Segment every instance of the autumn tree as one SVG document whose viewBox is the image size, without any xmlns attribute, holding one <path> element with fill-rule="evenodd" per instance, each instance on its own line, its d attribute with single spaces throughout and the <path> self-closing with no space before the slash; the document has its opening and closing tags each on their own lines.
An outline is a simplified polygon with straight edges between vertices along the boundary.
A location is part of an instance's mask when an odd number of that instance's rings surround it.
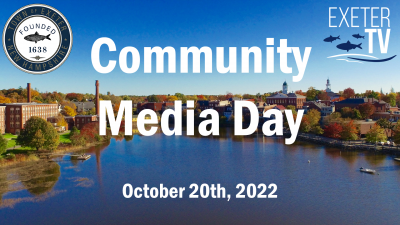
<svg viewBox="0 0 400 225">
<path fill-rule="evenodd" d="M 353 89 L 349 87 L 350 88 L 345 89 L 343 92 L 342 96 L 347 99 L 348 98 L 353 98 L 355 95 L 354 89 Z"/>
<path fill-rule="evenodd" d="M 63 111 L 66 116 L 72 116 L 72 117 L 76 116 L 77 112 L 69 106 L 65 106 Z"/>
<path fill-rule="evenodd" d="M 359 109 L 362 119 L 367 119 L 374 113 L 376 108 L 375 107 L 375 106 L 368 102 L 366 103 L 362 103 L 364 104 L 359 105 Z"/>
<path fill-rule="evenodd" d="M 120 103 L 116 103 L 116 105 L 115 103 L 113 109 L 114 113 L 118 113 L 120 107 Z"/>
<path fill-rule="evenodd" d="M 296 92 L 295 90 L 295 94 L 297 94 L 301 95 L 306 96 L 306 92 L 305 94 L 302 90 L 297 90 Z"/>
<path fill-rule="evenodd" d="M 342 125 L 342 130 L 340 133 L 340 135 L 341 139 L 346 140 L 357 140 L 358 138 L 358 131 L 356 126 L 355 125 L 353 120 L 352 120 L 348 122 L 344 122 Z"/>
<path fill-rule="evenodd" d="M 321 118 L 321 114 L 318 110 L 314 109 L 312 109 L 308 111 L 306 115 L 303 116 L 302 121 L 300 125 L 300 130 L 307 133 L 310 132 L 314 133 L 315 134 L 322 134 L 323 132 L 322 128 L 319 126 L 319 122 Z"/>
<path fill-rule="evenodd" d="M 333 123 L 326 126 L 325 125 L 324 132 L 324 136 L 331 138 L 335 138 L 337 139 L 341 138 L 340 134 L 342 131 L 342 126 L 340 124 L 336 123 Z"/>
<path fill-rule="evenodd" d="M 11 103 L 11 99 L 3 96 L 0 96 L 0 103 Z"/>
<path fill-rule="evenodd" d="M 385 134 L 385 129 L 381 127 L 377 124 L 373 124 L 375 125 L 367 132 L 366 137 L 366 141 L 375 143 L 376 142 L 384 142 L 387 140 L 387 136 Z"/>
<path fill-rule="evenodd" d="M 330 100 L 330 98 L 326 92 L 322 92 L 317 96 L 319 100 Z"/>
<path fill-rule="evenodd" d="M 226 96 L 225 94 L 225 99 L 228 100 L 231 98 L 233 98 L 233 94 L 229 92 L 227 92 Z"/>
<path fill-rule="evenodd" d="M 168 96 L 166 100 L 167 101 L 171 102 L 174 101 L 178 100 L 178 97 L 173 95 L 172 96 Z"/>
<path fill-rule="evenodd" d="M 67 127 L 68 125 L 68 124 L 65 119 L 63 115 L 61 114 L 59 114 L 56 118 L 56 122 L 57 120 L 56 125 L 59 127 Z"/>
<path fill-rule="evenodd" d="M 59 144 L 59 136 L 56 131 L 54 127 L 50 123 L 43 119 L 39 117 L 34 116 L 26 121 L 25 129 L 22 130 L 16 141 L 20 145 L 24 147 L 30 147 L 38 149 L 43 148 L 49 150 L 53 150 L 57 148 Z M 37 140 L 41 140 L 42 136 L 44 140 L 43 144 Z"/>
</svg>

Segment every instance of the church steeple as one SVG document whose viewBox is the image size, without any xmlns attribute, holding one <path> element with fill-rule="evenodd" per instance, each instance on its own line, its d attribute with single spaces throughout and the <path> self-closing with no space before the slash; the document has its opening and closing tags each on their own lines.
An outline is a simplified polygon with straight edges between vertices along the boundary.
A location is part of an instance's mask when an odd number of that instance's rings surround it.
<svg viewBox="0 0 400 225">
<path fill-rule="evenodd" d="M 326 88 L 326 92 L 333 92 L 331 90 L 331 86 L 329 78 L 327 79 Z"/>
<path fill-rule="evenodd" d="M 286 81 L 283 83 L 282 92 L 284 94 L 288 94 L 288 85 Z"/>
</svg>

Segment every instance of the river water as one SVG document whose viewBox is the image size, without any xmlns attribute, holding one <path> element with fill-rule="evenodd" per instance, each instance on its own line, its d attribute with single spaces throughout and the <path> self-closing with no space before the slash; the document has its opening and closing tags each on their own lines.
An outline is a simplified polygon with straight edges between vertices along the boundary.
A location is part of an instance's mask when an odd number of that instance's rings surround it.
<svg viewBox="0 0 400 225">
<path fill-rule="evenodd" d="M 174 136 L 168 137 L 159 133 L 149 137 L 135 135 L 130 138 L 113 138 L 109 144 L 90 148 L 86 151 L 93 157 L 85 162 L 72 161 L 67 157 L 36 163 L 28 163 L 26 167 L 15 169 L 0 169 L 0 188 L 2 186 L 0 212 L 1 224 L 74 224 L 78 223 L 93 224 L 343 224 L 400 224 L 400 163 L 393 160 L 392 156 L 361 152 L 349 152 L 317 145 L 299 142 L 290 146 L 284 145 L 284 138 L 265 137 L 261 134 L 244 137 L 233 136 L 230 132 L 222 132 L 221 137 L 202 137 Z M 122 194 L 122 186 L 128 182 L 134 187 L 141 187 L 145 184 L 157 187 L 162 183 L 167 187 L 186 187 L 183 198 L 150 199 L 124 198 Z M 247 184 L 273 183 L 277 184 L 276 198 L 234 198 L 238 191 L 235 186 L 240 183 Z M 188 199 L 190 192 L 189 185 L 193 183 L 221 184 L 232 197 L 228 202 L 226 198 Z M 358 172 L 361 166 L 377 170 L 378 174 L 372 175 Z"/>
</svg>

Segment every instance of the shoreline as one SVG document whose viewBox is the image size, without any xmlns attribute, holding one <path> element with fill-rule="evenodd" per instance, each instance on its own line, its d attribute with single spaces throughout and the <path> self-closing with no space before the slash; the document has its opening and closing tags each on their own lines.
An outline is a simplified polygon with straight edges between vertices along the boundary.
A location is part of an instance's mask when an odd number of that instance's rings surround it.
<svg viewBox="0 0 400 225">
<path fill-rule="evenodd" d="M 91 147 L 99 145 L 108 141 L 103 141 L 101 142 L 96 142 L 85 144 L 85 146 L 74 146 L 70 144 L 60 144 L 58 148 L 56 150 L 52 151 L 48 151 L 38 150 L 40 151 L 32 150 L 21 150 L 21 153 L 14 154 L 17 155 L 23 155 L 24 157 L 25 158 L 20 161 L 16 158 L 12 160 L 6 160 L 5 158 L 5 162 L 1 163 L 0 164 L 0 169 L 9 167 L 14 166 L 18 167 L 18 164 L 22 163 L 40 161 L 45 159 L 46 160 L 52 157 L 41 157 L 41 154 L 63 154 L 67 154 L 76 152 L 87 149 Z M 61 155 L 56 155 L 53 157 L 58 157 Z M 33 155 L 34 157 L 31 156 Z"/>
<path fill-rule="evenodd" d="M 347 141 L 319 136 L 314 134 L 302 133 L 299 132 L 296 140 L 298 140 L 310 143 L 333 147 L 345 150 L 354 151 L 364 151 L 377 152 L 390 155 L 400 155 L 400 145 L 394 146 L 380 145 L 367 142 L 364 140 Z M 289 131 L 288 131 L 284 131 L 283 137 L 292 135 Z"/>
</svg>

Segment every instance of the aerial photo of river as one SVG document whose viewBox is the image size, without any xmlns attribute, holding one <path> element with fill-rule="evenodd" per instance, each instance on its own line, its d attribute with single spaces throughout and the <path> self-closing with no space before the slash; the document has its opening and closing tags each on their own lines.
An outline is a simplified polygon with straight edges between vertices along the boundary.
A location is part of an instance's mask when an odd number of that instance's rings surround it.
<svg viewBox="0 0 400 225">
<path fill-rule="evenodd" d="M 19 166 L 0 168 L 0 218 L 7 218 L 7 224 L 24 224 L 28 223 L 43 224 L 72 224 L 84 221 L 87 224 L 208 224 L 212 223 L 227 224 L 400 224 L 399 206 L 400 202 L 400 162 L 393 161 L 393 156 L 368 152 L 346 151 L 297 141 L 289 146 L 284 144 L 284 139 L 279 137 L 265 137 L 260 133 L 245 137 L 235 136 L 228 130 L 221 130 L 221 135 L 217 137 L 166 136 L 160 132 L 150 137 L 140 136 L 113 138 L 110 143 L 89 148 L 86 152 L 92 156 L 88 161 L 74 161 L 67 156 L 27 163 Z M 133 187 L 158 186 L 162 183 L 167 187 L 187 187 L 183 198 L 149 199 L 123 198 L 122 187 L 129 182 Z M 277 185 L 276 198 L 252 198 L 238 199 L 234 197 L 238 192 L 236 185 L 240 183 L 246 184 L 273 183 Z M 190 192 L 189 186 L 193 183 L 221 184 L 232 197 L 228 202 L 226 198 L 188 199 Z M 360 167 L 375 169 L 377 173 L 373 175 L 359 172 Z"/>
</svg>

